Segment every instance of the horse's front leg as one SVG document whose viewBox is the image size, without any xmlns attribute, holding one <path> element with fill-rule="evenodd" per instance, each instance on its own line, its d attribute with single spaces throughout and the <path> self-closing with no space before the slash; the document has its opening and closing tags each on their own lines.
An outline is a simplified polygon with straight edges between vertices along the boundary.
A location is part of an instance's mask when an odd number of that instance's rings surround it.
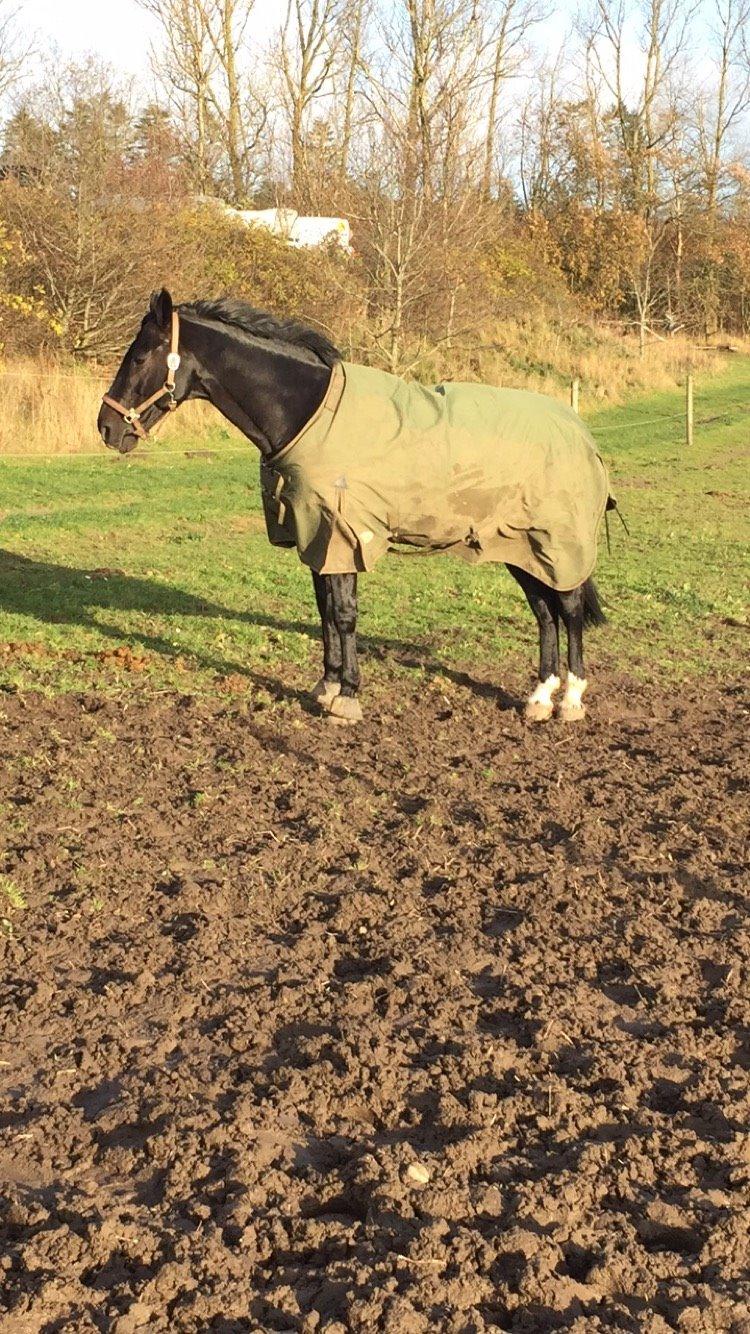
<svg viewBox="0 0 750 1334">
<path fill-rule="evenodd" d="M 330 713 L 333 719 L 344 724 L 352 724 L 361 720 L 363 715 L 357 696 L 360 683 L 356 638 L 357 604 L 357 574 L 339 575 L 315 575 L 315 588 L 323 626 L 324 654 L 324 677 L 315 689 L 314 695 Z"/>
<path fill-rule="evenodd" d="M 324 670 L 322 678 L 317 682 L 312 691 L 312 697 L 326 710 L 330 710 L 331 704 L 341 691 L 342 650 L 341 639 L 334 620 L 333 600 L 331 594 L 332 577 L 313 572 L 312 576 L 317 605 L 321 620 L 323 645 Z"/>
<path fill-rule="evenodd" d="M 346 724 L 354 724 L 362 719 L 362 710 L 357 696 L 360 684 L 357 650 L 356 631 L 358 605 L 357 600 L 357 574 L 345 574 L 328 576 L 330 583 L 330 594 L 333 610 L 333 619 L 340 638 L 341 656 L 340 692 L 332 702 L 330 710 L 333 719 Z"/>
</svg>

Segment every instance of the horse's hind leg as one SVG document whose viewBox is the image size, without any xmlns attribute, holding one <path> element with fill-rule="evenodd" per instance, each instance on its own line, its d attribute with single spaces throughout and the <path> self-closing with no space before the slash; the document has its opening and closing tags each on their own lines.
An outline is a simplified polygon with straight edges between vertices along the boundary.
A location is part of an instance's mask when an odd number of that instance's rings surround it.
<svg viewBox="0 0 750 1334">
<path fill-rule="evenodd" d="M 570 722 L 582 720 L 586 712 L 582 697 L 587 685 L 585 674 L 583 654 L 583 636 L 585 593 L 585 586 L 581 585 L 577 590 L 558 594 L 562 616 L 566 631 L 568 643 L 568 674 L 565 694 L 561 703 L 559 712 L 561 720 Z"/>
<path fill-rule="evenodd" d="M 536 722 L 547 721 L 552 715 L 554 708 L 553 696 L 561 685 L 559 674 L 559 604 L 556 593 L 533 576 L 518 567 L 508 565 L 508 569 L 524 591 L 539 628 L 539 680 L 525 707 L 525 716 L 528 721 Z"/>
</svg>

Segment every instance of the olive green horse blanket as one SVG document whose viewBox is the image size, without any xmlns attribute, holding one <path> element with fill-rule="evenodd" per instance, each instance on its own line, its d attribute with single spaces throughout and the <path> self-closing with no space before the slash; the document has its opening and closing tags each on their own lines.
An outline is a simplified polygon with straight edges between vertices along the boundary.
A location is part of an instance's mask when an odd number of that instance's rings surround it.
<svg viewBox="0 0 750 1334">
<path fill-rule="evenodd" d="M 269 540 L 276 545 L 296 547 L 301 560 L 315 571 L 333 575 L 368 570 L 396 543 L 450 551 L 474 562 L 504 562 L 519 566 L 553 588 L 566 592 L 586 581 L 595 565 L 597 534 L 609 495 L 608 475 L 585 426 L 572 410 L 541 394 L 469 384 L 445 384 L 433 390 L 375 369 L 337 362 L 323 403 L 297 437 L 261 465 L 262 494 Z"/>
</svg>

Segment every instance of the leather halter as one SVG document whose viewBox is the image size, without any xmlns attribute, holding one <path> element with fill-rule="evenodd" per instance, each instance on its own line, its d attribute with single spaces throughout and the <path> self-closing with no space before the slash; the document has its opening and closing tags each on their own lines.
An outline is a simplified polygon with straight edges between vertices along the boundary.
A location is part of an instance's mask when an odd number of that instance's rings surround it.
<svg viewBox="0 0 750 1334">
<path fill-rule="evenodd" d="M 175 375 L 181 360 L 179 353 L 179 315 L 175 309 L 172 314 L 170 351 L 167 356 L 167 370 L 164 386 L 136 407 L 128 408 L 108 395 L 103 395 L 102 402 L 112 408 L 122 416 L 127 426 L 131 427 L 139 439 L 147 439 L 148 433 L 141 424 L 141 417 L 145 411 L 167 395 L 169 400 L 166 406 L 166 411 L 173 411 L 178 405 L 174 394 L 175 386 Z"/>
</svg>

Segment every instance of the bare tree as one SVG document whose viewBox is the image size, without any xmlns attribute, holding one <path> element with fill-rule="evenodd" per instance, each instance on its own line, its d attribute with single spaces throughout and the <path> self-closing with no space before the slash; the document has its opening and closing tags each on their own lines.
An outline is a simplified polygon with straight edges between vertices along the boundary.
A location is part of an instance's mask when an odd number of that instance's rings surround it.
<svg viewBox="0 0 750 1334">
<path fill-rule="evenodd" d="M 647 335 L 658 312 L 663 306 L 667 293 L 659 281 L 658 260 L 666 226 L 665 219 L 639 219 L 641 230 L 641 243 L 626 259 L 626 268 L 629 275 L 635 305 L 640 357 L 645 357 Z"/>
<path fill-rule="evenodd" d="M 405 21 L 401 31 L 395 33 L 398 49 L 392 52 L 403 68 L 407 136 L 414 154 L 415 186 L 429 196 L 435 192 L 439 178 L 446 176 L 447 158 L 463 148 L 465 135 L 475 114 L 471 95 L 479 87 L 481 74 L 482 31 L 476 0 L 402 0 Z"/>
<path fill-rule="evenodd" d="M 159 20 L 165 46 L 152 54 L 152 66 L 159 86 L 166 91 L 169 103 L 183 123 L 187 145 L 194 144 L 193 164 L 196 185 L 201 193 L 209 193 L 212 175 L 210 90 L 217 66 L 217 57 L 211 41 L 203 6 L 200 0 L 138 0 L 139 4 Z"/>
<path fill-rule="evenodd" d="M 401 189 L 439 199 L 450 185 L 468 179 L 468 161 L 470 157 L 475 181 L 481 118 L 477 113 L 477 99 L 471 95 L 481 91 L 482 28 L 478 17 L 478 0 L 395 0 L 390 12 L 392 22 L 379 28 L 377 45 L 369 60 L 362 60 L 363 80 L 362 97 L 368 106 L 371 121 L 381 129 L 369 141 L 370 152 L 377 154 L 378 137 L 390 157 L 396 143 L 399 147 Z"/>
<path fill-rule="evenodd" d="M 357 80 L 362 64 L 365 21 L 365 7 L 364 0 L 351 0 L 346 18 L 346 69 L 339 178 L 341 184 L 346 178 L 349 166 L 354 124 L 354 115 Z"/>
<path fill-rule="evenodd" d="M 656 282 L 659 255 L 664 241 L 666 224 L 676 204 L 674 193 L 674 164 L 680 132 L 678 87 L 686 80 L 686 61 L 694 9 L 691 0 L 644 0 L 642 7 L 630 8 L 627 0 L 595 0 L 595 19 L 582 29 L 588 54 L 612 100 L 612 118 L 616 131 L 616 150 L 622 169 L 612 173 L 615 206 L 633 214 L 642 224 L 641 260 L 628 265 L 631 295 L 637 314 L 640 349 L 644 355 L 647 333 L 660 301 L 664 303 L 666 289 Z M 633 36 L 637 39 L 638 56 L 634 56 Z"/>
<path fill-rule="evenodd" d="M 750 0 L 715 0 L 710 40 L 710 58 L 714 67 L 713 86 L 699 98 L 697 121 L 699 154 L 707 212 L 712 219 L 716 215 L 725 151 L 731 133 L 750 104 L 750 66 L 748 62 L 748 30 L 750 26 Z"/>
<path fill-rule="evenodd" d="M 292 186 L 296 196 L 304 194 L 308 188 L 309 164 L 307 160 L 306 141 L 310 113 L 315 103 L 326 92 L 331 93 L 331 79 L 342 48 L 343 21 L 345 9 L 344 0 L 287 0 L 285 19 L 279 35 L 279 58 L 288 117 L 291 146 Z"/>
<path fill-rule="evenodd" d="M 8 0 L 0 0 L 0 97 L 5 96 L 16 83 L 20 80 L 32 52 L 32 43 L 22 39 L 17 23 L 18 11 Z"/>
<path fill-rule="evenodd" d="M 543 211 L 550 206 L 559 185 L 560 157 L 559 133 L 562 98 L 560 87 L 560 56 L 551 68 L 543 67 L 537 71 L 534 91 L 527 96 L 520 110 L 519 131 L 519 177 L 523 201 L 526 209 Z M 482 187 L 487 192 L 486 175 Z M 485 155 L 485 173 L 488 159 Z"/>
<path fill-rule="evenodd" d="M 461 247 L 459 233 L 464 242 L 477 235 L 477 216 L 470 210 L 468 196 L 456 206 L 447 238 L 442 207 L 424 193 L 402 188 L 402 150 L 398 141 L 384 142 L 381 136 L 372 148 L 362 214 L 356 219 L 362 263 L 369 292 L 369 332 L 374 357 L 393 373 L 414 370 L 427 352 L 456 335 L 456 301 L 463 293 L 468 275 L 467 256 L 471 247 Z M 463 274 L 457 274 L 455 258 L 460 251 Z M 479 293 L 474 293 L 474 315 L 479 315 Z"/>
<path fill-rule="evenodd" d="M 252 80 L 241 72 L 238 55 L 245 45 L 248 27 L 255 0 L 200 0 L 211 45 L 216 57 L 220 78 L 212 82 L 210 100 L 220 125 L 226 148 L 232 199 L 234 203 L 241 204 L 246 194 L 253 154 L 259 143 L 268 118 L 268 102 L 258 91 L 260 81 L 256 78 Z"/>
<path fill-rule="evenodd" d="M 401 21 L 380 37 L 380 61 L 368 63 L 366 95 L 372 114 L 367 128 L 366 167 L 361 180 L 362 216 L 355 221 L 371 297 L 371 333 L 378 358 L 392 371 L 415 369 L 429 348 L 445 347 L 478 329 L 484 308 L 478 256 L 488 239 L 490 214 L 481 194 L 482 123 L 474 94 L 482 88 L 482 29 L 471 0 L 399 0 L 397 15 Z"/>
<path fill-rule="evenodd" d="M 694 10 L 690 0 L 644 0 L 643 8 L 634 11 L 628 8 L 627 0 L 596 0 L 594 20 L 582 29 L 590 58 L 597 66 L 602 83 L 609 90 L 618 129 L 620 149 L 627 167 L 631 196 L 629 204 L 646 216 L 656 205 L 660 150 L 668 140 L 674 124 L 670 114 L 673 104 L 668 93 L 682 73 Z M 634 57 L 630 30 L 636 17 L 639 21 L 638 56 Z"/>
<path fill-rule="evenodd" d="M 720 323 L 720 256 L 717 245 L 723 207 L 732 175 L 728 152 L 733 136 L 750 104 L 750 70 L 747 48 L 750 7 L 748 0 L 714 0 L 706 63 L 712 69 L 697 99 L 693 98 L 695 135 L 694 146 L 694 174 L 697 180 L 702 202 L 701 216 L 692 218 L 694 231 L 701 234 L 705 260 L 699 284 L 694 284 L 694 296 L 699 296 L 704 336 L 711 337 Z"/>
<path fill-rule="evenodd" d="M 484 42 L 489 58 L 488 63 L 489 96 L 485 136 L 482 187 L 484 194 L 490 196 L 496 164 L 499 107 L 504 84 L 516 71 L 518 63 L 525 49 L 530 29 L 543 18 L 543 12 L 536 0 L 490 0 L 486 23 L 487 30 Z"/>
<path fill-rule="evenodd" d="M 268 118 L 268 103 L 261 91 L 263 82 L 257 76 L 250 80 L 245 59 L 254 0 L 139 0 L 140 5 L 158 18 L 163 36 L 163 49 L 154 53 L 152 63 L 155 76 L 183 121 L 195 146 L 196 182 L 200 191 L 207 194 L 218 173 L 225 175 L 226 193 L 236 205 L 244 202 L 253 176 L 253 159 Z"/>
</svg>

